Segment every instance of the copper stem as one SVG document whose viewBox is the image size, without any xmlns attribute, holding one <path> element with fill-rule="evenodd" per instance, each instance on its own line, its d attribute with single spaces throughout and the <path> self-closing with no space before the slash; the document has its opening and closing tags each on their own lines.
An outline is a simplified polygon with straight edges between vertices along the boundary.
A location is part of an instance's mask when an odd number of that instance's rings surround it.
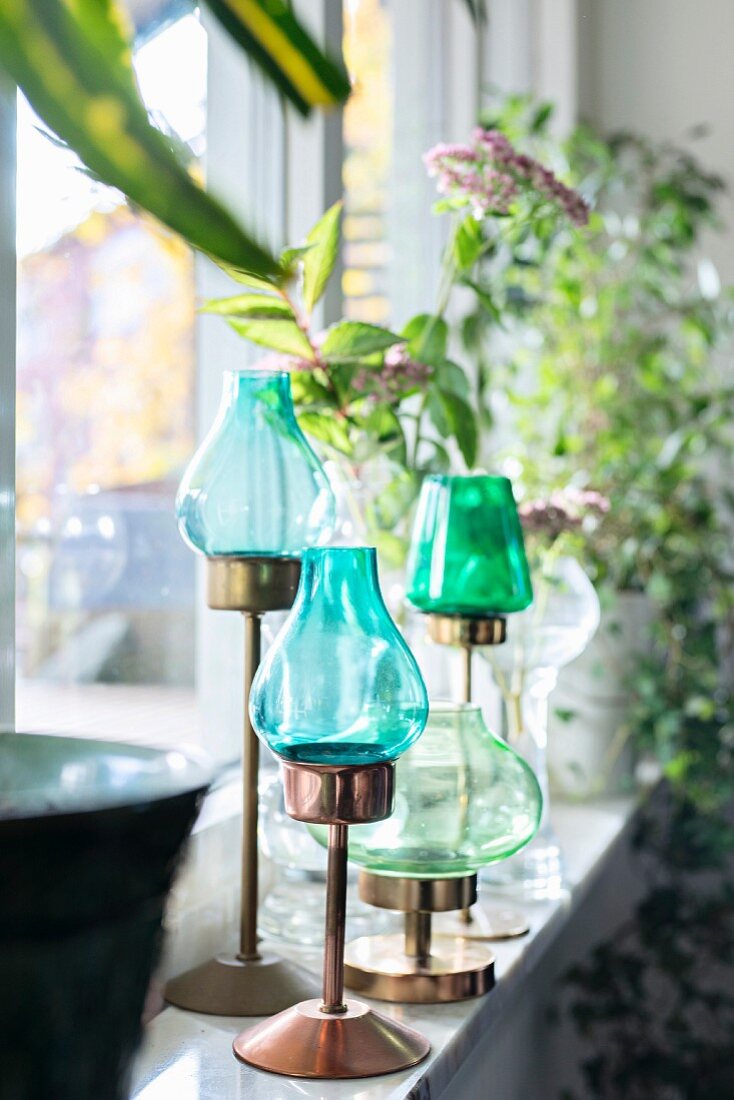
<svg viewBox="0 0 734 1100">
<path fill-rule="evenodd" d="M 261 645 L 261 622 L 259 614 L 245 613 L 245 654 L 243 776 L 242 874 L 240 916 L 240 947 L 238 958 L 243 961 L 260 959 L 257 944 L 258 866 L 258 798 L 259 742 L 251 723 L 249 713 L 249 700 L 252 683 L 260 661 Z"/>
<path fill-rule="evenodd" d="M 431 952 L 431 912 L 421 910 L 405 913 L 405 954 L 416 959 L 420 964 L 427 965 Z"/>
<path fill-rule="evenodd" d="M 342 824 L 330 824 L 328 842 L 327 892 L 323 982 L 323 1002 L 320 1009 L 326 1013 L 339 1014 L 348 1011 L 343 999 L 347 869 L 347 826 Z"/>
</svg>

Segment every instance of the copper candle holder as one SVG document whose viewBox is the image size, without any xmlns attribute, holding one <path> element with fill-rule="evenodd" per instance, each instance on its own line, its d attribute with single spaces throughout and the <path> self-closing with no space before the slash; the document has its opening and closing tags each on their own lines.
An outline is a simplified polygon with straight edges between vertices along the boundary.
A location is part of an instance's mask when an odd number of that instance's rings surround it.
<svg viewBox="0 0 734 1100">
<path fill-rule="evenodd" d="M 349 1079 L 390 1073 L 410 1067 L 428 1056 L 430 1043 L 418 1033 L 358 1001 L 344 998 L 344 941 L 346 898 L 348 825 L 381 821 L 392 813 L 394 798 L 394 763 L 388 762 L 361 766 L 300 764 L 283 760 L 282 764 L 286 811 L 298 821 L 329 825 L 327 889 L 322 999 L 309 999 L 240 1034 L 233 1043 L 234 1054 L 243 1061 L 265 1071 L 305 1078 Z"/>
<path fill-rule="evenodd" d="M 166 986 L 165 997 L 169 1003 L 188 1010 L 223 1016 L 261 1016 L 276 1013 L 301 999 L 317 995 L 319 983 L 308 971 L 270 952 L 260 952 L 257 930 L 258 882 L 258 799 L 259 741 L 252 727 L 248 707 L 251 685 L 260 662 L 261 648 L 261 619 L 264 612 L 289 609 L 293 604 L 300 577 L 299 559 L 273 556 L 222 556 L 207 558 L 207 600 L 209 608 L 239 612 L 244 616 L 245 632 L 243 781 L 242 862 L 239 950 L 235 955 L 221 954 L 171 980 Z"/>
</svg>

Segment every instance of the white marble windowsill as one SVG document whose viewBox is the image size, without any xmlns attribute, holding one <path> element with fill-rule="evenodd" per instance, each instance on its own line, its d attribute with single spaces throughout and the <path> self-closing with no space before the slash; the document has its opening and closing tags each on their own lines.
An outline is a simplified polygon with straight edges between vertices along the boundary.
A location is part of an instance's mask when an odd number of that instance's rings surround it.
<svg viewBox="0 0 734 1100">
<path fill-rule="evenodd" d="M 347 1082 L 313 1081 L 268 1075 L 241 1064 L 232 1055 L 231 1042 L 240 1030 L 258 1021 L 251 1019 L 214 1017 L 167 1008 L 150 1024 L 136 1067 L 132 1096 L 137 1100 L 284 1100 L 396 1100 L 407 1097 L 422 1100 L 440 1096 L 491 1027 L 525 991 L 532 996 L 531 977 L 604 871 L 631 818 L 636 802 L 630 798 L 580 805 L 553 804 L 553 819 L 566 857 L 568 889 L 561 899 L 521 904 L 533 923 L 528 937 L 495 945 L 497 986 L 483 998 L 448 1005 L 414 1006 L 376 1004 L 379 1009 L 417 1028 L 432 1042 L 431 1056 L 421 1065 L 402 1073 Z M 294 952 L 279 944 L 278 949 L 320 973 L 321 953 L 313 950 Z M 481 896 L 491 901 L 485 886 Z"/>
</svg>

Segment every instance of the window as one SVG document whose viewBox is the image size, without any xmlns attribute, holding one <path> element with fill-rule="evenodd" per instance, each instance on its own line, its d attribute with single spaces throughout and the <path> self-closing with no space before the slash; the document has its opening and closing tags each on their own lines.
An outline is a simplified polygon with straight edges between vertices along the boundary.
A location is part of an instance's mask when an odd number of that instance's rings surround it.
<svg viewBox="0 0 734 1100">
<path fill-rule="evenodd" d="M 60 728 L 112 738 L 201 743 L 219 759 L 234 759 L 241 741 L 242 632 L 239 617 L 206 610 L 202 569 L 177 534 L 172 500 L 184 466 L 214 416 L 223 370 L 258 357 L 217 318 L 196 318 L 196 300 L 230 292 L 230 281 L 151 220 L 130 210 L 120 195 L 88 178 L 71 154 L 44 135 L 26 102 L 18 100 L 17 231 L 18 262 L 17 359 L 16 723 L 20 729 Z M 446 67 L 444 60 L 457 12 L 465 19 L 462 0 L 305 0 L 298 8 L 317 36 L 333 43 L 344 33 L 345 57 L 357 83 L 340 131 L 338 116 L 283 120 L 278 99 L 212 17 L 196 18 L 189 0 L 129 0 L 149 18 L 138 39 L 136 66 L 143 94 L 156 122 L 182 142 L 214 191 L 275 246 L 300 235 L 345 190 L 343 301 L 337 285 L 323 313 L 327 323 L 340 315 L 401 325 L 415 311 L 430 307 L 441 242 L 429 211 L 433 195 L 420 163 L 421 152 L 446 134 Z"/>
<path fill-rule="evenodd" d="M 25 100 L 19 96 L 17 130 L 17 377 L 16 718 L 19 729 L 50 728 L 59 725 L 86 733 L 161 740 L 161 716 L 190 725 L 194 669 L 195 563 L 177 534 L 173 510 L 175 488 L 195 442 L 195 293 L 193 256 L 185 245 L 149 218 L 134 213 L 119 194 L 89 179 L 72 154 L 48 138 Z M 143 95 L 156 120 L 199 158 L 204 151 L 207 43 L 200 22 L 189 13 L 149 37 L 136 51 L 136 68 Z"/>
</svg>

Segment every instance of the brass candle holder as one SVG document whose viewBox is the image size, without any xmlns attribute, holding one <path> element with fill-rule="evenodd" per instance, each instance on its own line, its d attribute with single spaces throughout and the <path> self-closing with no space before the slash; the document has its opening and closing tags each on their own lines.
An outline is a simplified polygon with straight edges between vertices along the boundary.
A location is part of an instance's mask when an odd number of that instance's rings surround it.
<svg viewBox="0 0 734 1100">
<path fill-rule="evenodd" d="M 260 952 L 257 930 L 258 884 L 258 799 L 259 741 L 252 727 L 249 711 L 250 689 L 260 661 L 262 615 L 268 611 L 287 610 L 292 606 L 298 586 L 301 568 L 297 558 L 270 556 L 221 556 L 207 558 L 207 603 L 211 609 L 241 612 L 245 626 L 243 784 L 242 861 L 239 949 L 235 955 L 221 954 L 171 980 L 166 986 L 165 997 L 169 1003 L 188 1010 L 224 1016 L 260 1016 L 272 1014 L 318 992 L 318 982 L 308 971 L 268 951 Z"/>
<path fill-rule="evenodd" d="M 489 951 L 464 939 L 441 938 L 437 947 L 432 941 L 432 915 L 467 908 L 477 900 L 477 874 L 454 878 L 432 878 L 422 879 L 381 875 L 362 870 L 359 877 L 359 892 L 362 900 L 378 907 L 403 912 L 405 916 L 404 934 L 362 937 L 348 944 L 345 963 L 345 979 L 349 988 L 381 1000 L 396 1002 L 423 1003 L 451 1002 L 481 995 L 489 991 L 494 985 L 494 957 Z"/>
<path fill-rule="evenodd" d="M 412 1066 L 427 1056 L 431 1046 L 423 1036 L 402 1024 L 375 1011 L 361 1001 L 344 998 L 344 945 L 347 869 L 347 838 L 349 825 L 382 821 L 392 813 L 394 798 L 394 763 L 388 762 L 363 765 L 332 765 L 298 764 L 282 760 L 286 811 L 298 821 L 328 825 L 328 860 L 323 987 L 321 999 L 309 999 L 240 1034 L 233 1043 L 234 1054 L 244 1062 L 266 1071 L 299 1077 L 345 1079 L 390 1073 Z"/>
</svg>

